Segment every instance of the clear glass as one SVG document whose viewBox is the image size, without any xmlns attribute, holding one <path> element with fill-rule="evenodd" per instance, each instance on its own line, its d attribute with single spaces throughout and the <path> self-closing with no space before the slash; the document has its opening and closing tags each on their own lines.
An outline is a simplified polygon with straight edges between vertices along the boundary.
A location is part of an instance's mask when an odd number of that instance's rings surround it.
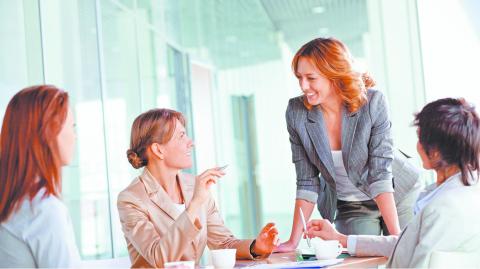
<svg viewBox="0 0 480 269">
<path fill-rule="evenodd" d="M 0 119 L 2 119 L 8 102 L 15 93 L 29 85 L 39 84 L 43 83 L 43 73 L 41 43 L 38 5 L 37 1 L 0 1 L 0 36 L 1 36 L 0 49 Z"/>
<path fill-rule="evenodd" d="M 71 107 L 75 113 L 77 139 L 76 156 L 72 164 L 64 168 L 63 175 L 63 198 L 69 209 L 74 225 L 77 244 L 83 259 L 94 259 L 112 257 L 111 221 L 110 216 L 104 124 L 96 22 L 95 1 L 72 1 L 52 0 L 50 1 L 41 1 L 42 33 L 44 47 L 46 83 L 53 84 L 68 91 L 71 99 Z"/>
<path fill-rule="evenodd" d="M 140 89 L 140 74 L 138 64 L 137 36 L 134 13 L 130 10 L 126 9 L 114 2 L 100 1 L 101 18 L 101 33 L 102 39 L 101 58 L 103 62 L 102 78 L 104 82 L 103 87 L 103 97 L 105 125 L 106 149 L 110 199 L 113 241 L 114 249 L 118 251 L 114 256 L 121 256 L 127 253 L 125 241 L 121 228 L 116 205 L 118 193 L 125 188 L 140 171 L 135 171 L 127 161 L 126 152 L 129 148 L 130 130 L 133 121 L 141 112 L 142 93 Z"/>
</svg>

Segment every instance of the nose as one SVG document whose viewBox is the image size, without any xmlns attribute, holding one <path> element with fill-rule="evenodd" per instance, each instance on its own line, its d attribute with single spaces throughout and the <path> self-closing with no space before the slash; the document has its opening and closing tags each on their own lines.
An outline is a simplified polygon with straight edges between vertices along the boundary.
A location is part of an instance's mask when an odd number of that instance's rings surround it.
<svg viewBox="0 0 480 269">
<path fill-rule="evenodd" d="M 190 138 L 188 145 L 189 149 L 190 148 L 194 147 L 194 141 L 191 139 Z"/>
<path fill-rule="evenodd" d="M 303 78 L 299 78 L 299 84 L 302 91 L 305 91 L 309 89 L 309 85 L 308 80 Z"/>
</svg>

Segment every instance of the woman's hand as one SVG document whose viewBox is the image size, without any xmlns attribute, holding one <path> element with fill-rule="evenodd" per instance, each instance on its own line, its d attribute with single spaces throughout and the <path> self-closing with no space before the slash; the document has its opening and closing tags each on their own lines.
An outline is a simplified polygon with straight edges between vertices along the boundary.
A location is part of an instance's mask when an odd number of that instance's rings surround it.
<svg viewBox="0 0 480 269">
<path fill-rule="evenodd" d="M 278 235 L 278 231 L 274 223 L 268 223 L 268 224 L 264 226 L 264 227 L 259 234 L 256 239 L 255 245 L 253 247 L 253 251 L 257 254 L 262 256 L 271 254 L 272 252 L 278 244 L 279 240 Z"/>
<path fill-rule="evenodd" d="M 275 250 L 275 252 L 293 252 L 297 247 L 299 243 L 301 236 L 305 234 L 303 223 L 301 219 L 300 213 L 300 209 L 302 209 L 305 219 L 309 219 L 314 209 L 315 204 L 305 200 L 301 199 L 296 199 L 295 204 L 294 216 L 293 221 L 291 234 L 289 240 L 279 245 Z"/>
<path fill-rule="evenodd" d="M 347 236 L 338 232 L 333 226 L 331 222 L 327 220 L 323 219 L 319 220 L 312 220 L 308 222 L 307 227 L 307 234 L 310 238 L 315 237 L 319 237 L 325 240 L 339 240 L 340 243 L 345 247 L 346 247 Z"/>
<path fill-rule="evenodd" d="M 283 253 L 288 252 L 292 252 L 296 250 L 297 244 L 296 244 L 289 240 L 289 241 L 284 242 L 278 245 L 274 251 L 274 252 Z"/>
<path fill-rule="evenodd" d="M 192 203 L 197 203 L 200 205 L 204 203 L 208 198 L 210 194 L 209 190 L 210 190 L 211 185 L 216 184 L 217 180 L 221 177 L 225 175 L 225 173 L 217 168 L 213 168 L 205 171 L 201 174 L 196 177 L 195 187 L 192 199 Z"/>
<path fill-rule="evenodd" d="M 197 227 L 200 227 L 198 223 L 199 223 L 197 218 L 198 210 L 207 200 L 210 194 L 209 190 L 210 190 L 211 185 L 216 184 L 218 178 L 222 177 L 225 173 L 217 168 L 213 168 L 205 171 L 201 174 L 196 177 L 196 179 L 193 196 L 191 201 L 187 209 L 187 213 L 188 213 L 192 221 L 196 223 Z"/>
</svg>

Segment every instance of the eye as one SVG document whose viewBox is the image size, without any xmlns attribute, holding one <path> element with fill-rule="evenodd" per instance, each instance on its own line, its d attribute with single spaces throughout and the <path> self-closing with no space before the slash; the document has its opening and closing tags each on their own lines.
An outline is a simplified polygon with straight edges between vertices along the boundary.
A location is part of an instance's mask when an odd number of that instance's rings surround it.
<svg viewBox="0 0 480 269">
<path fill-rule="evenodd" d="M 312 81 L 317 79 L 314 77 L 308 77 L 307 79 Z"/>
</svg>

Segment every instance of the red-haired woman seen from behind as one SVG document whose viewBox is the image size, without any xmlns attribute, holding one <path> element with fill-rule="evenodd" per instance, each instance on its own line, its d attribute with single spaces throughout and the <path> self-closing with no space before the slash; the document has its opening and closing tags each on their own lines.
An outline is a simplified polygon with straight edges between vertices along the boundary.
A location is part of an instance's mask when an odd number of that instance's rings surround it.
<svg viewBox="0 0 480 269">
<path fill-rule="evenodd" d="M 69 164 L 73 156 L 75 138 L 73 114 L 69 106 L 68 94 L 64 91 L 49 85 L 28 87 L 17 93 L 9 102 L 4 118 L 0 138 L 0 267 L 73 267 L 78 266 L 80 260 L 67 208 L 60 200 L 61 188 L 61 170 L 62 166 Z"/>
</svg>

